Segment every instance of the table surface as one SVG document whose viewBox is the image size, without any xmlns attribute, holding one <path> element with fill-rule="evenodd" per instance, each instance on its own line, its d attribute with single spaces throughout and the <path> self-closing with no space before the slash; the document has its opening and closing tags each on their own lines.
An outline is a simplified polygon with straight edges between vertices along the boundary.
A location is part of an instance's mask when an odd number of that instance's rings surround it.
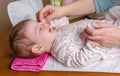
<svg viewBox="0 0 120 76">
<path fill-rule="evenodd" d="M 13 57 L 12 51 L 10 51 L 10 48 L 8 42 L 8 36 L 9 32 L 10 31 L 6 30 L 2 33 L 0 33 L 0 76 L 120 76 L 120 73 L 108 73 L 98 72 L 100 73 L 96 72 L 75 72 L 67 71 L 69 72 L 59 71 L 47 71 L 33 72 L 24 72 L 14 71 L 10 69 L 10 65 Z M 70 21 L 73 22 L 77 20 L 72 20 L 74 21 Z"/>
</svg>

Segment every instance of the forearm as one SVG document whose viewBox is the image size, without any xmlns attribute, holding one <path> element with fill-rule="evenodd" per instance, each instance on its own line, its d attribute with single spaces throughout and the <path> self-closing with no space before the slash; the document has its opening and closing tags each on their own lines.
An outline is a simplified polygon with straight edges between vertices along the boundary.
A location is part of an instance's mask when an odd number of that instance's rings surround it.
<svg viewBox="0 0 120 76">
<path fill-rule="evenodd" d="M 95 13 L 96 9 L 95 8 L 94 0 L 79 0 L 75 2 L 66 6 L 63 6 L 64 11 L 65 10 L 64 14 L 68 16 L 69 15 L 84 15 L 92 13 Z"/>
</svg>

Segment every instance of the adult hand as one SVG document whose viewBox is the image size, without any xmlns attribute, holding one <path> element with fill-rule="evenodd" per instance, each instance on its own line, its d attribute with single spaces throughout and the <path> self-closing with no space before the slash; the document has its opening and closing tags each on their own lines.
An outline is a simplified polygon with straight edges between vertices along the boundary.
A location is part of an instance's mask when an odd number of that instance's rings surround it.
<svg viewBox="0 0 120 76">
<path fill-rule="evenodd" d="M 95 45 L 100 46 L 111 46 L 109 47 L 114 46 L 120 46 L 120 28 L 119 28 L 116 26 L 106 23 L 105 23 L 95 22 L 97 23 L 93 23 L 93 26 L 96 28 L 93 30 L 88 27 L 84 30 L 84 33 L 87 38 L 92 41 Z"/>
<path fill-rule="evenodd" d="M 45 19 L 48 23 L 49 22 L 53 19 L 63 17 L 64 16 L 63 12 L 64 8 L 63 10 L 62 7 L 57 7 L 49 5 L 46 5 L 43 9 L 39 11 L 39 20 L 42 21 Z"/>
</svg>

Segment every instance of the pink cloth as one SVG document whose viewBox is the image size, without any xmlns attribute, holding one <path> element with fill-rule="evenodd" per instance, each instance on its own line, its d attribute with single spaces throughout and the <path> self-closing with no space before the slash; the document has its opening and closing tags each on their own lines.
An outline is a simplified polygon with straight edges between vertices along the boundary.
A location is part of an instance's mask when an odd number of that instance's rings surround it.
<svg viewBox="0 0 120 76">
<path fill-rule="evenodd" d="M 13 70 L 22 71 L 30 71 L 37 72 L 41 70 L 42 70 L 42 68 L 44 65 L 46 61 L 49 56 L 49 53 L 45 53 L 41 55 L 34 58 L 28 58 L 24 59 L 26 58 L 15 57 L 15 58 L 12 63 L 11 66 L 12 71 Z"/>
</svg>

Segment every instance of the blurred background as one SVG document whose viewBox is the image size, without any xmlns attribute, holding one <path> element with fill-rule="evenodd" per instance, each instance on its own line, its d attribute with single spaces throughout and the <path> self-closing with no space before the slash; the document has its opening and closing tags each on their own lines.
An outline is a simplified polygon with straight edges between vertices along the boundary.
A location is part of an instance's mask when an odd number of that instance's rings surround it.
<svg viewBox="0 0 120 76">
<path fill-rule="evenodd" d="M 16 1 L 14 0 L 0 0 L 0 34 L 1 34 L 5 31 L 7 30 L 12 26 L 8 16 L 7 9 L 8 2 L 9 3 L 13 1 Z M 50 0 L 42 0 L 44 5 L 51 3 L 50 2 Z"/>
</svg>

